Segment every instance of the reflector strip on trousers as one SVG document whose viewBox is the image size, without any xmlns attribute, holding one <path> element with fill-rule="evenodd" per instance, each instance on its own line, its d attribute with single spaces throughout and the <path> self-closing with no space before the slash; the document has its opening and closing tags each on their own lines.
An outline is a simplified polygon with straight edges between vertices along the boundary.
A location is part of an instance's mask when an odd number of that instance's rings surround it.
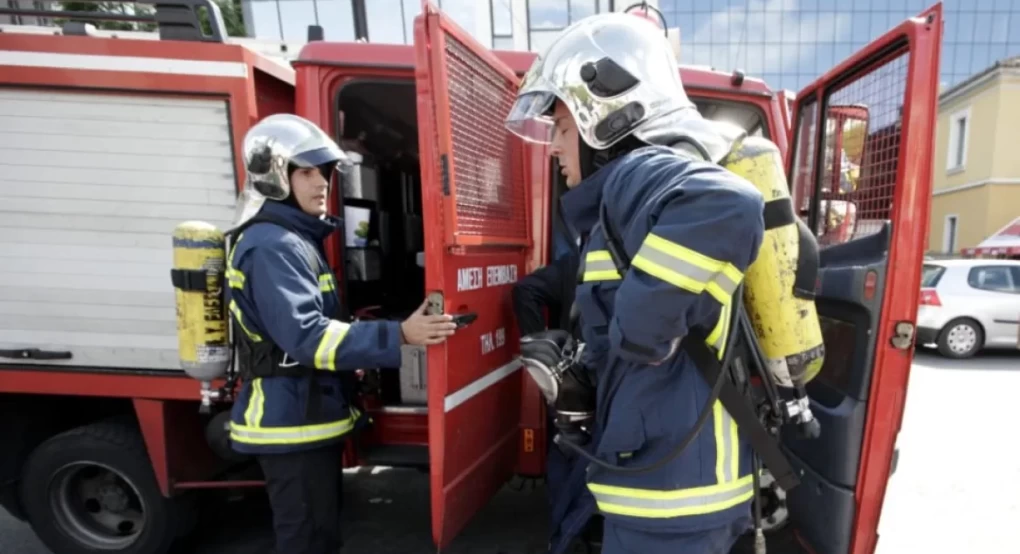
<svg viewBox="0 0 1020 554">
<path fill-rule="evenodd" d="M 742 273 L 731 264 L 714 259 L 650 233 L 633 259 L 632 265 L 668 283 L 696 294 L 706 291 L 721 303 L 725 303 L 732 296 L 743 277 Z"/>
<path fill-rule="evenodd" d="M 269 445 L 299 444 L 322 441 L 341 436 L 351 431 L 360 412 L 352 409 L 350 417 L 336 422 L 296 427 L 264 427 L 258 428 L 253 426 L 241 425 L 231 422 L 230 427 L 230 439 L 248 444 Z"/>
<path fill-rule="evenodd" d="M 589 251 L 586 255 L 584 272 L 582 279 L 583 282 L 612 280 L 619 280 L 621 277 L 612 259 L 608 250 Z"/>
<path fill-rule="evenodd" d="M 315 356 L 314 361 L 316 369 L 331 370 L 335 370 L 336 356 L 336 351 L 348 332 L 350 325 L 336 320 L 331 320 L 321 338 Z"/>
<path fill-rule="evenodd" d="M 721 485 L 735 480 L 739 472 L 739 442 L 738 429 L 735 421 L 717 399 L 713 406 L 713 422 L 716 450 L 716 458 L 715 471 L 717 480 Z"/>
<path fill-rule="evenodd" d="M 588 485 L 596 500 L 600 510 L 604 513 L 646 518 L 668 518 L 709 514 L 730 508 L 748 500 L 753 496 L 753 478 L 750 474 L 735 481 L 723 484 L 671 491 L 660 491 L 617 487 L 592 483 Z"/>
<path fill-rule="evenodd" d="M 254 342 L 262 342 L 262 337 L 258 334 L 250 331 L 244 323 L 242 314 L 235 300 L 232 299 L 229 304 L 229 309 L 234 316 L 238 324 L 248 337 Z"/>
<path fill-rule="evenodd" d="M 335 286 L 333 276 L 334 275 L 326 273 L 328 274 L 323 274 L 318 277 L 319 287 L 320 291 L 325 292 L 329 292 L 335 290 Z"/>
</svg>

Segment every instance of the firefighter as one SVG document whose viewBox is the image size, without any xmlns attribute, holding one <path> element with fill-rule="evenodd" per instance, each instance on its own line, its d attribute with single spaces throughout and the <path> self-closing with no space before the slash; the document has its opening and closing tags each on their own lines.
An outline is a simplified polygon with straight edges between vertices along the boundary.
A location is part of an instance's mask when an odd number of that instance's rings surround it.
<svg viewBox="0 0 1020 554">
<path fill-rule="evenodd" d="M 603 554 L 725 554 L 750 526 L 750 503 L 753 493 L 751 453 L 745 437 L 719 402 L 710 407 L 712 415 L 683 450 L 683 439 L 694 426 L 711 390 L 680 343 L 685 336 L 702 337 L 721 356 L 732 304 L 743 273 L 755 259 L 764 235 L 763 198 L 751 183 L 717 164 L 740 137 L 702 119 L 683 89 L 674 55 L 660 28 L 625 14 L 603 14 L 586 18 L 570 26 L 539 56 L 526 75 L 506 121 L 507 128 L 525 140 L 549 145 L 572 189 L 562 199 L 564 214 L 577 231 L 590 233 L 581 253 L 582 270 L 576 294 L 587 363 L 597 374 L 591 441 L 584 449 L 594 457 L 582 479 L 604 519 Z M 564 338 L 547 331 L 522 339 L 521 354 L 527 364 L 548 368 L 557 363 L 550 344 L 563 345 Z M 571 533 L 587 514 L 567 512 L 558 524 Z M 582 498 L 581 490 L 564 492 Z"/>
<path fill-rule="evenodd" d="M 405 321 L 343 322 L 335 318 L 340 308 L 336 281 L 324 255 L 323 241 L 339 227 L 339 220 L 326 214 L 329 186 L 335 172 L 344 178 L 347 158 L 343 151 L 313 123 L 292 114 L 269 115 L 249 130 L 243 143 L 247 177 L 234 229 L 229 232 L 235 241 L 227 259 L 228 305 L 234 323 L 239 366 L 244 383 L 231 412 L 230 437 L 234 450 L 256 456 L 264 473 L 272 510 L 277 552 L 281 554 L 336 554 L 342 545 L 339 529 L 341 443 L 365 418 L 350 401 L 340 373 L 367 367 L 400 367 L 400 344 L 439 344 L 454 332 L 455 326 L 450 315 L 425 315 L 425 303 Z"/>
</svg>

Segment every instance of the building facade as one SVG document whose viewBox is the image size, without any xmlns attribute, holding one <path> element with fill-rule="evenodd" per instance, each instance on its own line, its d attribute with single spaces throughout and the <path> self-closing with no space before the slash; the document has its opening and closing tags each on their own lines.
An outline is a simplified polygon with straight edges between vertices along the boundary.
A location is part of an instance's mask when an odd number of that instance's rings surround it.
<svg viewBox="0 0 1020 554">
<path fill-rule="evenodd" d="M 933 195 L 928 248 L 933 254 L 958 254 L 964 248 L 974 247 L 1006 226 L 1020 215 L 1020 133 L 1020 56 L 1003 60 L 942 92 L 939 99 L 938 125 L 933 177 Z"/>
</svg>

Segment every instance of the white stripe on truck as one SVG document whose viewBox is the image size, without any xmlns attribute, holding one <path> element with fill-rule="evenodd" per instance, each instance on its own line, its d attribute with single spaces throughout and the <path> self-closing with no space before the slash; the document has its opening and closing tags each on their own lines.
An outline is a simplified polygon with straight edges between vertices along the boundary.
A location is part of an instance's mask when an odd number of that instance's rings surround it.
<svg viewBox="0 0 1020 554">
<path fill-rule="evenodd" d="M 0 66 L 37 67 L 71 69 L 155 73 L 179 75 L 198 75 L 202 76 L 248 78 L 248 69 L 246 63 L 236 62 L 192 60 L 165 58 L 126 56 L 71 54 L 6 50 L 0 50 Z"/>
<path fill-rule="evenodd" d="M 490 372 L 455 392 L 446 396 L 444 400 L 444 412 L 448 413 L 460 405 L 511 375 L 523 366 L 520 360 L 515 358 L 506 364 Z"/>
</svg>

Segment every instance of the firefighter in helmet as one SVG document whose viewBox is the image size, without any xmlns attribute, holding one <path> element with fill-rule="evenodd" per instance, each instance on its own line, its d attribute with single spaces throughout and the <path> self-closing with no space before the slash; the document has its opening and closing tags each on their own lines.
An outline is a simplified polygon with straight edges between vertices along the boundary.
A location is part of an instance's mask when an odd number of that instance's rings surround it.
<svg viewBox="0 0 1020 554">
<path fill-rule="evenodd" d="M 568 538 L 579 530 L 595 507 L 604 516 L 603 553 L 724 554 L 750 526 L 750 503 L 753 493 L 751 452 L 744 434 L 719 402 L 708 408 L 712 414 L 687 448 L 679 449 L 711 391 L 680 341 L 687 336 L 703 336 L 714 354 L 723 352 L 731 307 L 745 271 L 756 258 L 764 236 L 763 196 L 751 183 L 717 164 L 743 136 L 743 130 L 704 120 L 684 92 L 674 54 L 661 29 L 637 17 L 616 13 L 591 16 L 568 27 L 536 60 L 526 75 L 506 121 L 507 128 L 525 140 L 548 145 L 571 189 L 561 200 L 566 218 L 581 234 L 589 233 L 582 249 L 576 296 L 584 342 L 583 364 L 596 372 L 597 381 L 589 396 L 590 421 L 580 423 L 591 435 L 578 459 L 587 470 L 574 472 L 573 499 L 562 502 L 559 536 Z M 521 356 L 530 367 L 561 367 L 557 352 L 567 340 L 559 331 L 545 331 L 522 339 Z M 577 416 L 578 380 L 562 379 L 557 392 L 571 395 Z"/>
<path fill-rule="evenodd" d="M 341 373 L 365 367 L 400 367 L 400 344 L 439 344 L 455 331 L 450 315 L 425 315 L 425 303 L 405 321 L 344 322 L 336 319 L 340 307 L 335 278 L 324 254 L 323 241 L 339 227 L 339 220 L 327 214 L 327 200 L 333 175 L 346 176 L 347 155 L 321 130 L 307 119 L 280 113 L 265 118 L 249 130 L 242 145 L 247 177 L 232 235 L 235 241 L 227 259 L 228 301 L 237 339 L 237 354 L 243 385 L 231 412 L 230 439 L 234 450 L 256 456 L 263 470 L 272 508 L 277 552 L 292 554 L 336 554 L 342 545 L 339 530 L 341 444 L 364 419 L 344 389 Z"/>
</svg>

